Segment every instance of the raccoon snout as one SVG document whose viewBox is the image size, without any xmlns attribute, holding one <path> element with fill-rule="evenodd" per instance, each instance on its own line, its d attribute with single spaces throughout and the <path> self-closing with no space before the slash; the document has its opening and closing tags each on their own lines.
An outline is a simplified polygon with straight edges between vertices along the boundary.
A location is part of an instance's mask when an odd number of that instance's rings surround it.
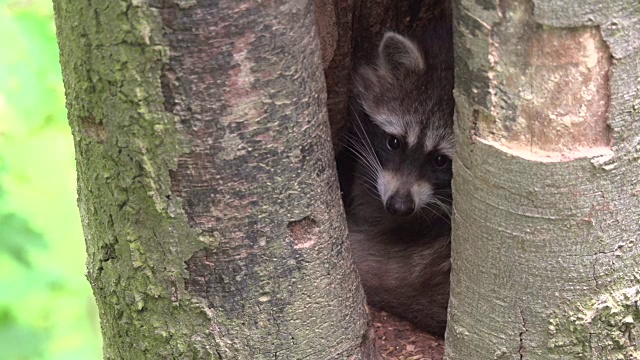
<svg viewBox="0 0 640 360">
<path fill-rule="evenodd" d="M 397 193 L 390 196 L 386 202 L 385 207 L 386 211 L 392 215 L 397 216 L 409 216 L 414 212 L 415 208 L 415 203 L 410 193 L 400 194 L 402 193 Z"/>
</svg>

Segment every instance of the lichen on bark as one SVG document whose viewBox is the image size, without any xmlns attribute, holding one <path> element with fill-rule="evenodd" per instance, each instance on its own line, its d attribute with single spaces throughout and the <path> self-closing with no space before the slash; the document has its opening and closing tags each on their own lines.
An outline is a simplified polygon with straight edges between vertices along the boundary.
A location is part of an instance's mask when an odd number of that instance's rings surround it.
<svg viewBox="0 0 640 360">
<path fill-rule="evenodd" d="M 196 232 L 188 227 L 175 199 L 171 199 L 169 170 L 176 167 L 176 158 L 189 147 L 176 128 L 176 117 L 161 110 L 162 99 L 159 78 L 162 62 L 167 59 L 168 51 L 153 11 L 148 6 L 124 1 L 106 2 L 79 2 L 55 1 L 55 10 L 69 117 L 76 145 L 79 203 L 88 252 L 88 277 L 98 301 L 104 344 L 104 358 L 109 359 L 162 357 L 169 358 L 199 358 L 208 353 L 203 342 L 188 342 L 177 334 L 191 334 L 196 328 L 206 334 L 207 327 L 203 320 L 204 311 L 186 310 L 194 305 L 177 298 L 184 286 L 180 280 L 186 275 L 183 262 L 196 249 L 202 246 L 198 241 Z M 180 324 L 172 324 L 167 320 L 175 317 L 184 318 Z"/>
<path fill-rule="evenodd" d="M 634 286 L 609 293 L 604 293 L 584 304 L 575 304 L 571 310 L 551 314 L 549 325 L 550 340 L 549 347 L 554 354 L 566 356 L 570 356 L 575 359 L 591 359 L 596 358 L 619 359 L 640 359 L 640 351 L 637 342 L 640 337 L 640 328 L 636 325 L 640 323 L 640 286 Z M 636 282 L 640 282 L 639 274 L 635 274 Z"/>
</svg>

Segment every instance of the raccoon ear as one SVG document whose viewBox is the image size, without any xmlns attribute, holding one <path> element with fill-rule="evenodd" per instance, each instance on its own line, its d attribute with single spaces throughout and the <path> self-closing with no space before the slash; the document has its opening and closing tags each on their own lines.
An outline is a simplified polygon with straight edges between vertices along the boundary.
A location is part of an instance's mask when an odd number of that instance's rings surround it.
<svg viewBox="0 0 640 360">
<path fill-rule="evenodd" d="M 378 49 L 379 57 L 379 64 L 385 69 L 393 74 L 397 74 L 400 70 L 407 70 L 420 71 L 424 70 L 425 65 L 421 51 L 414 42 L 407 38 L 394 32 L 389 31 L 384 34 Z"/>
</svg>

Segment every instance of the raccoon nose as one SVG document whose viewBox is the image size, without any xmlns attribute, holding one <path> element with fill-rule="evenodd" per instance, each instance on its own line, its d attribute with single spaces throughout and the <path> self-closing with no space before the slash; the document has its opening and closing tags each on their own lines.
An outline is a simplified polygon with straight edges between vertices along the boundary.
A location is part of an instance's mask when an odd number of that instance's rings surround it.
<svg viewBox="0 0 640 360">
<path fill-rule="evenodd" d="M 393 194 L 387 201 L 385 205 L 385 209 L 392 215 L 397 216 L 406 216 L 410 215 L 414 212 L 415 208 L 415 204 L 411 195 L 409 194 Z"/>
</svg>

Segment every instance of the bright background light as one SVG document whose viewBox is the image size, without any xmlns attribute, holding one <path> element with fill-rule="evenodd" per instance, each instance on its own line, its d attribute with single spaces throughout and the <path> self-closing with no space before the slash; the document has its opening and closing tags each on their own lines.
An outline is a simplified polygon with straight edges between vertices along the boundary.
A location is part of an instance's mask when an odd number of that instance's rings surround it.
<svg viewBox="0 0 640 360">
<path fill-rule="evenodd" d="M 51 0 L 0 0 L 0 359 L 7 360 L 45 359 L 84 360 L 101 359 L 101 345 L 96 308 L 89 284 L 84 276 L 86 255 L 76 200 L 74 147 L 64 105 L 64 94 L 54 26 Z"/>
</svg>

